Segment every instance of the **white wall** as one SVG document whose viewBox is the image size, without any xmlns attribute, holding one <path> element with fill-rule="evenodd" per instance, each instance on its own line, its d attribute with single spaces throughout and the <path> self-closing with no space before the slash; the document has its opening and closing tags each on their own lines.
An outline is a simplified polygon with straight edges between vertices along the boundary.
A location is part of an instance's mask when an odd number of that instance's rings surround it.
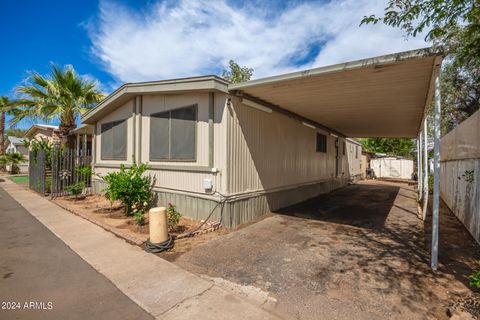
<svg viewBox="0 0 480 320">
<path fill-rule="evenodd" d="M 480 110 L 455 128 L 441 139 L 441 164 L 440 195 L 447 205 L 458 218 L 465 226 L 476 240 L 480 243 Z"/>
</svg>

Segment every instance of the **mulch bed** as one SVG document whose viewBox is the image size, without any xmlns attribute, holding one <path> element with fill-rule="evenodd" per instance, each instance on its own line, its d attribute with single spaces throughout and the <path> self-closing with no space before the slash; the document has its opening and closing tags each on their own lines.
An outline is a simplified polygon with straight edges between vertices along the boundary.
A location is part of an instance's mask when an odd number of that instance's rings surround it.
<svg viewBox="0 0 480 320">
<path fill-rule="evenodd" d="M 125 215 L 124 206 L 118 202 L 111 202 L 101 195 L 87 195 L 77 199 L 70 197 L 60 197 L 56 198 L 52 201 L 63 208 L 92 222 L 133 244 L 137 245 L 141 245 L 148 239 L 149 235 L 148 214 L 146 216 L 146 223 L 143 225 L 138 225 L 133 218 Z M 176 239 L 175 246 L 176 252 L 185 252 L 196 246 L 195 243 L 202 244 L 205 239 L 195 240 L 198 238 L 205 237 L 205 234 L 217 231 L 221 227 L 219 222 L 210 223 L 206 223 L 186 217 L 181 217 L 179 224 L 175 230 L 169 230 L 169 233 Z M 208 239 L 216 237 L 212 234 Z M 185 242 L 186 246 L 182 246 Z"/>
</svg>

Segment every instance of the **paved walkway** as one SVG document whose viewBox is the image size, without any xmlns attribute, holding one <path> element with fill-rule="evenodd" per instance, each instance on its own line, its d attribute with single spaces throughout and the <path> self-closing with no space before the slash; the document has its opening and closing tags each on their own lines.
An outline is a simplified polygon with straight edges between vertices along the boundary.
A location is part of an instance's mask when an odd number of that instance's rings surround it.
<svg viewBox="0 0 480 320">
<path fill-rule="evenodd" d="M 129 298 L 150 314 L 159 319 L 279 319 L 261 308 L 264 301 L 247 301 L 240 296 L 211 281 L 203 279 L 151 254 L 116 237 L 97 226 L 60 208 L 47 200 L 9 181 L 0 182 L 0 187 L 4 189 L 27 210 L 84 260 L 109 280 Z M 44 283 L 56 285 L 57 290 L 42 296 L 31 295 L 31 299 L 52 299 L 60 297 L 81 303 L 81 299 L 77 299 L 77 293 L 65 287 L 70 281 L 59 269 L 50 269 L 42 264 L 32 261 L 29 266 L 22 267 L 24 273 L 37 272 Z M 104 299 L 104 295 L 96 293 L 95 286 L 89 287 L 88 280 L 83 281 L 83 277 L 77 277 L 82 283 L 84 292 L 88 293 L 97 304 L 105 304 L 105 310 L 108 309 L 108 299 Z M 45 242 L 44 235 L 30 233 L 28 244 L 38 242 L 47 247 L 49 243 Z M 70 266 L 83 264 L 68 257 L 63 258 L 58 264 Z M 123 296 L 125 303 L 133 306 L 131 312 L 138 312 L 139 316 L 134 315 L 130 318 L 140 319 L 144 314 Z M 11 259 L 19 259 L 33 252 L 23 252 L 18 247 Z M 104 290 L 109 285 L 106 279 L 97 274 L 104 282 L 99 281 L 98 286 Z M 8 294 L 12 294 L 26 289 L 15 284 L 13 291 L 8 290 Z M 2 225 L 12 224 L 2 210 Z M 76 309 L 66 306 L 64 312 L 76 313 Z M 90 312 L 96 312 L 92 304 L 85 301 L 90 308 Z M 11 237 L 21 237 L 17 229 Z M 3 276 L 8 278 L 7 274 L 17 270 L 6 270 Z M 129 318 L 128 313 L 122 312 L 122 318 Z M 49 280 L 49 277 L 59 277 L 55 282 Z M 96 318 L 84 315 L 83 319 Z M 52 254 L 57 254 L 56 250 L 51 250 Z M 3 297 L 7 292 L 1 291 Z M 95 273 L 90 268 L 88 272 Z M 74 318 L 69 316 L 59 318 Z M 70 251 L 71 256 L 76 256 Z M 122 296 L 117 290 L 118 295 Z"/>
<path fill-rule="evenodd" d="M 0 319 L 38 319 L 44 317 L 52 319 L 88 319 L 97 318 L 100 314 L 102 319 L 153 319 L 150 315 L 133 302 L 112 284 L 109 280 L 99 273 L 84 261 L 7 194 L 4 190 L 0 188 L 0 256 L 0 299 L 1 303 L 10 302 L 17 302 L 21 304 L 19 309 L 7 311 L 0 310 Z M 25 302 L 29 308 L 29 302 L 37 302 L 41 304 L 41 310 L 24 308 Z M 2 305 L 2 309 L 8 306 Z"/>
</svg>

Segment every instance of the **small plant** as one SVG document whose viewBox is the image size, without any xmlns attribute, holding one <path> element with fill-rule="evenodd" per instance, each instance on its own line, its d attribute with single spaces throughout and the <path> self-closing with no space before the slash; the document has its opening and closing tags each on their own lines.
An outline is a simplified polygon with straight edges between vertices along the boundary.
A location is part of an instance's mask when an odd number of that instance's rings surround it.
<svg viewBox="0 0 480 320">
<path fill-rule="evenodd" d="M 117 200 L 125 205 L 125 214 L 128 216 L 133 216 L 136 211 L 145 210 L 152 198 L 151 186 L 152 188 L 152 180 L 150 176 L 143 176 L 143 175 L 149 167 L 145 164 L 139 164 L 133 163 L 131 167 L 127 170 L 124 165 L 120 165 L 120 170 L 116 172 L 111 172 L 104 176 L 97 175 L 106 182 L 107 186 L 104 190 L 106 198 L 112 202 Z"/>
<path fill-rule="evenodd" d="M 428 178 L 428 182 L 429 194 L 433 194 L 434 184 L 434 177 L 433 175 L 429 175 Z"/>
<path fill-rule="evenodd" d="M 86 177 L 88 177 L 92 175 L 92 168 L 88 166 L 79 166 L 78 168 L 77 166 L 75 170 L 77 174 Z"/>
<path fill-rule="evenodd" d="M 75 196 L 75 199 L 77 199 L 79 195 L 83 192 L 83 190 L 85 187 L 85 183 L 82 181 L 74 184 L 70 185 L 65 188 L 66 191 Z"/>
<path fill-rule="evenodd" d="M 50 177 L 46 177 L 45 180 L 45 193 L 49 194 L 50 193 L 51 193 L 52 182 L 52 178 Z"/>
<path fill-rule="evenodd" d="M 474 170 L 466 170 L 462 175 L 462 176 L 465 181 L 469 183 L 473 183 L 475 179 L 474 178 Z"/>
<path fill-rule="evenodd" d="M 138 211 L 133 214 L 133 218 L 135 222 L 139 225 L 144 225 L 146 221 L 145 216 L 145 211 L 143 210 L 139 211 Z"/>
<path fill-rule="evenodd" d="M 480 271 L 477 271 L 468 276 L 470 280 L 469 285 L 476 288 L 480 288 Z"/>
<path fill-rule="evenodd" d="M 176 210 L 176 206 L 174 204 L 170 203 L 168 203 L 167 208 L 167 222 L 168 226 L 171 230 L 175 230 L 177 227 L 181 217 L 182 216 L 181 213 Z"/>
</svg>

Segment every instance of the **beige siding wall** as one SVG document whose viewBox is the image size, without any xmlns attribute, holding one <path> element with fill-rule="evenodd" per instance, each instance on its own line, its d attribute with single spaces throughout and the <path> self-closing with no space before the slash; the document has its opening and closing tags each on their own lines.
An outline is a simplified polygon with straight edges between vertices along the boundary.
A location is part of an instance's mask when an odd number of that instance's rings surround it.
<svg viewBox="0 0 480 320">
<path fill-rule="evenodd" d="M 351 141 L 347 140 L 346 142 L 347 148 L 347 161 L 349 177 L 360 177 L 362 173 L 361 162 L 361 155 L 362 149 L 360 145 Z"/>
<path fill-rule="evenodd" d="M 161 95 L 143 96 L 142 138 L 142 146 L 141 161 L 153 164 L 174 164 L 177 166 L 188 166 L 195 165 L 208 166 L 208 151 L 209 149 L 208 142 L 209 96 L 207 92 L 202 94 L 167 95 Z M 150 145 L 150 115 L 156 113 L 184 107 L 197 104 L 197 110 L 196 151 L 196 161 L 181 162 L 161 161 L 152 161 L 149 159 Z"/>
<path fill-rule="evenodd" d="M 228 123 L 228 193 L 241 193 L 292 187 L 298 185 L 335 179 L 336 169 L 336 155 L 335 142 L 336 138 L 323 131 L 305 126 L 299 121 L 275 112 L 269 113 L 244 105 L 237 99 L 232 99 L 232 105 L 228 110 L 229 114 Z M 358 159 L 358 165 L 350 165 L 351 160 L 348 156 L 349 144 L 347 141 L 347 153 L 344 157 L 342 150 L 344 140 L 339 138 L 339 155 L 342 159 L 338 177 L 348 177 L 350 169 L 356 172 L 360 172 L 360 155 Z M 316 132 L 327 135 L 327 153 L 316 152 Z"/>
<path fill-rule="evenodd" d="M 185 192 L 207 197 L 219 192 L 225 192 L 226 183 L 225 166 L 226 122 L 224 109 L 227 95 L 216 93 L 214 97 L 214 117 L 213 126 L 214 130 L 213 155 L 212 167 L 218 169 L 217 173 L 207 172 L 210 163 L 209 158 L 209 108 L 210 100 L 209 93 L 199 93 L 195 94 L 159 95 L 146 95 L 142 97 L 142 115 L 133 116 L 135 98 L 120 107 L 97 123 L 97 134 L 95 138 L 95 155 L 96 163 L 102 166 L 95 169 L 97 173 L 104 175 L 113 170 L 118 170 L 117 166 L 121 163 L 132 164 L 132 155 L 136 154 L 138 162 L 148 162 L 153 167 L 148 173 L 154 177 L 156 182 L 155 190 L 174 192 Z M 196 161 L 187 162 L 149 161 L 150 145 L 150 114 L 165 111 L 194 104 L 198 105 L 197 114 L 196 149 Z M 127 161 L 101 160 L 101 124 L 122 119 L 127 119 L 128 138 L 127 143 Z M 206 191 L 203 187 L 203 179 L 212 179 L 214 189 Z M 154 166 L 169 166 L 169 169 L 159 169 Z M 202 173 L 191 168 L 203 168 Z"/>
<path fill-rule="evenodd" d="M 96 130 L 97 134 L 95 138 L 95 163 L 100 164 L 132 164 L 132 157 L 134 156 L 133 143 L 134 136 L 133 131 L 133 113 L 134 101 L 130 100 L 117 109 L 113 112 L 109 114 L 96 123 Z M 114 121 L 124 120 L 127 119 L 127 157 L 126 161 L 116 160 L 101 160 L 101 128 L 102 124 L 108 123 Z"/>
</svg>

